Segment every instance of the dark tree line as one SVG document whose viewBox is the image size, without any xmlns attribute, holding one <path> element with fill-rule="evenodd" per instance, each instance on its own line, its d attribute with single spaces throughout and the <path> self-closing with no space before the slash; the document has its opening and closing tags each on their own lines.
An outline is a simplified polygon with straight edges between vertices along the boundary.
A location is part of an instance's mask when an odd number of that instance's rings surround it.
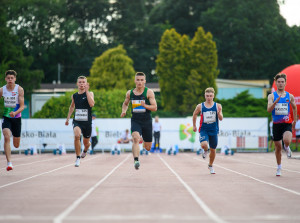
<svg viewBox="0 0 300 223">
<path fill-rule="evenodd" d="M 264 79 L 273 77 L 275 73 L 292 64 L 300 63 L 300 27 L 288 27 L 284 19 L 279 12 L 279 6 L 276 0 L 253 0 L 249 1 L 229 0 L 118 0 L 114 1 L 104 0 L 58 0 L 54 1 L 46 0 L 0 0 L 0 48 L 0 70 L 2 75 L 4 70 L 13 68 L 22 74 L 25 82 L 34 87 L 41 81 L 46 82 L 57 80 L 58 70 L 58 64 L 62 64 L 61 77 L 61 82 L 73 82 L 79 74 L 89 75 L 93 60 L 108 49 L 122 44 L 133 61 L 135 71 L 144 71 L 147 75 L 147 81 L 158 81 L 155 73 L 156 65 L 156 58 L 159 53 L 159 43 L 163 34 L 166 29 L 174 28 L 181 35 L 185 34 L 192 38 L 200 25 L 208 32 L 212 33 L 213 38 L 217 45 L 219 78 L 250 79 Z"/>
</svg>

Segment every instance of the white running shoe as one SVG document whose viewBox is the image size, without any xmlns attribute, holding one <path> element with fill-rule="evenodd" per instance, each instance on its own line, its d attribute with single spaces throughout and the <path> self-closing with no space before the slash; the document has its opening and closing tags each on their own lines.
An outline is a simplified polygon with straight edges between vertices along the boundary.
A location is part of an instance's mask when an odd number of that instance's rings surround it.
<svg viewBox="0 0 300 223">
<path fill-rule="evenodd" d="M 203 148 L 202 156 L 204 160 L 205 159 L 208 153 L 208 149 L 206 152 Z"/>
<path fill-rule="evenodd" d="M 85 158 L 85 157 L 87 153 L 88 152 L 84 152 L 84 150 L 81 154 L 81 158 Z"/>
<path fill-rule="evenodd" d="M 277 168 L 276 176 L 281 176 L 281 168 Z"/>
<path fill-rule="evenodd" d="M 289 146 L 287 147 L 284 146 L 285 151 L 287 156 L 287 158 L 291 158 L 292 154 L 291 150 Z"/>
<path fill-rule="evenodd" d="M 80 160 L 81 159 L 77 158 L 75 163 L 75 167 L 79 167 L 80 163 Z"/>
<path fill-rule="evenodd" d="M 210 169 L 210 174 L 215 174 L 215 172 L 212 166 L 208 166 L 209 171 Z"/>
<path fill-rule="evenodd" d="M 13 166 L 10 162 L 10 164 L 8 164 L 6 170 L 8 171 L 13 170 Z"/>
</svg>

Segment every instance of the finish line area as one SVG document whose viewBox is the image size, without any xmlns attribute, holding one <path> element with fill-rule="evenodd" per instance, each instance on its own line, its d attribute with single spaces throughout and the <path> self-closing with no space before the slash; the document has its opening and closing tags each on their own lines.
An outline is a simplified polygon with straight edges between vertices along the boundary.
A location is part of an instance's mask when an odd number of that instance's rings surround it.
<svg viewBox="0 0 300 223">
<path fill-rule="evenodd" d="M 51 222 L 55 223 L 64 222 L 190 222 L 300 222 L 300 159 L 287 159 L 285 153 L 282 154 L 282 176 L 275 177 L 277 167 L 274 153 L 237 153 L 233 156 L 228 156 L 217 154 L 214 167 L 216 174 L 210 174 L 207 167 L 208 157 L 204 160 L 195 153 L 185 152 L 175 155 L 177 156 L 157 153 L 140 156 L 141 166 L 139 170 L 134 170 L 132 153 L 122 153 L 118 156 L 107 153 L 88 154 L 81 162 L 80 167 L 74 167 L 75 161 L 75 153 L 58 156 L 49 153 L 32 156 L 12 154 L 13 170 L 7 173 L 5 155 L 0 155 L 0 222 Z M 293 153 L 293 157 L 299 157 L 300 153 Z"/>
</svg>

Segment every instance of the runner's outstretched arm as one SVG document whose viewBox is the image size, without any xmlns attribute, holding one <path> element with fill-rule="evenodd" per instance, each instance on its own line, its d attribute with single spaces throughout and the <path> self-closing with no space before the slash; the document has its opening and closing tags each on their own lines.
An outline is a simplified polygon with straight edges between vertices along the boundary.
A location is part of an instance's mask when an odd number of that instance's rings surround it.
<svg viewBox="0 0 300 223">
<path fill-rule="evenodd" d="M 71 96 L 72 100 L 71 104 L 69 108 L 69 114 L 68 112 L 67 118 L 65 124 L 66 125 L 70 124 L 69 123 L 69 120 L 75 108 L 75 104 L 74 101 L 73 96 Z"/>
<path fill-rule="evenodd" d="M 129 105 L 130 99 L 130 91 L 131 90 L 127 91 L 125 99 L 122 106 L 122 111 L 120 117 L 124 117 L 125 116 Z"/>
</svg>

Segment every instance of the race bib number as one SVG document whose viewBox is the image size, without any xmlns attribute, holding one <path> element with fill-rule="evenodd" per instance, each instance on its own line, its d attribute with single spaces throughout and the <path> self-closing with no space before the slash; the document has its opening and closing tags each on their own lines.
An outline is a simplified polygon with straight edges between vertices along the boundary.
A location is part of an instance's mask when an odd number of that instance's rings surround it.
<svg viewBox="0 0 300 223">
<path fill-rule="evenodd" d="M 12 96 L 8 97 L 4 97 L 4 106 L 6 107 L 15 108 L 17 103 L 17 97 L 15 96 Z"/>
<path fill-rule="evenodd" d="M 88 121 L 88 109 L 76 109 L 75 114 L 75 120 L 78 121 Z"/>
<path fill-rule="evenodd" d="M 275 106 L 275 115 L 288 115 L 288 103 L 277 103 Z"/>
<path fill-rule="evenodd" d="M 146 102 L 143 100 L 132 100 L 132 104 L 133 112 L 136 113 L 142 113 L 146 112 L 146 108 L 142 106 L 141 107 L 141 103 L 142 101 Z"/>
<path fill-rule="evenodd" d="M 203 113 L 204 123 L 210 124 L 211 123 L 216 122 L 216 111 L 208 111 Z"/>
</svg>

